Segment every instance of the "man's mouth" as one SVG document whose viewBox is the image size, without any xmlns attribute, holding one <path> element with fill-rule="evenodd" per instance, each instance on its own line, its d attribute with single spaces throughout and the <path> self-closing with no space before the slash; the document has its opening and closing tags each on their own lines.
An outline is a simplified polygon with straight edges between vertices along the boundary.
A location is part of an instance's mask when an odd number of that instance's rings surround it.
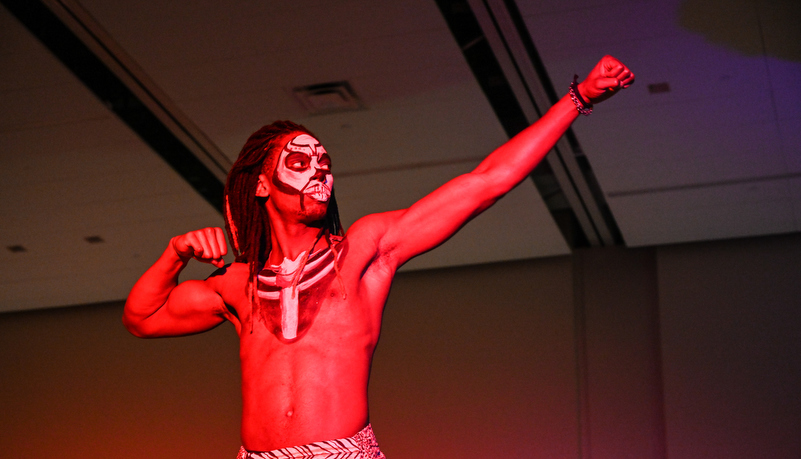
<svg viewBox="0 0 801 459">
<path fill-rule="evenodd" d="M 304 190 L 305 195 L 314 199 L 320 202 L 326 202 L 330 199 L 331 191 L 329 187 L 324 184 L 320 183 L 315 184 L 311 185 Z"/>
</svg>

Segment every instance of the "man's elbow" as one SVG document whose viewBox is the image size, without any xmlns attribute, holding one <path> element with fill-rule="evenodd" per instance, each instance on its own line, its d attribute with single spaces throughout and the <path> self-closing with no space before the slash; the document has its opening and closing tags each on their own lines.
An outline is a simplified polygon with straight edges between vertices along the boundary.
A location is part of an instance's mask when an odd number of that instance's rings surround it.
<svg viewBox="0 0 801 459">
<path fill-rule="evenodd" d="M 146 338 L 145 334 L 140 328 L 136 322 L 131 320 L 126 314 L 123 314 L 122 319 L 123 326 L 127 329 L 129 333 L 139 338 Z"/>
<path fill-rule="evenodd" d="M 148 328 L 144 319 L 135 316 L 126 310 L 122 316 L 122 322 L 127 331 L 136 337 L 141 338 L 151 338 L 155 336 Z"/>
</svg>

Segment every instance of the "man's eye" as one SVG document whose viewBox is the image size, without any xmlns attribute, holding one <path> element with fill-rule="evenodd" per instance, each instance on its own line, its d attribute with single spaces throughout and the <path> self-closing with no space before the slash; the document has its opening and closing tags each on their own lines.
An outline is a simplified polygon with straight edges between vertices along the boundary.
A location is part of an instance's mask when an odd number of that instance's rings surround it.
<svg viewBox="0 0 801 459">
<path fill-rule="evenodd" d="M 321 169 L 326 170 L 330 170 L 331 166 L 331 161 L 328 155 L 324 155 L 318 160 L 318 164 Z"/>
<path fill-rule="evenodd" d="M 301 170 L 305 169 L 309 167 L 309 160 L 303 155 L 296 154 L 288 156 L 285 162 L 286 167 L 290 169 L 297 170 Z"/>
</svg>

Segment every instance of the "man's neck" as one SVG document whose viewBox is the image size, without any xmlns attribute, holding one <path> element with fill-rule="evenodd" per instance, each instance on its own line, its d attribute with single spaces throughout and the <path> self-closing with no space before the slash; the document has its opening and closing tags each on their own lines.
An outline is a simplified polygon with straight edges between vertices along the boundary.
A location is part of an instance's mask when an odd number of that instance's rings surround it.
<svg viewBox="0 0 801 459">
<path fill-rule="evenodd" d="M 280 265 L 285 258 L 294 260 L 305 251 L 310 253 L 320 238 L 321 228 L 298 223 L 290 223 L 283 221 L 273 222 L 271 224 L 271 250 L 267 261 L 269 265 Z"/>
</svg>

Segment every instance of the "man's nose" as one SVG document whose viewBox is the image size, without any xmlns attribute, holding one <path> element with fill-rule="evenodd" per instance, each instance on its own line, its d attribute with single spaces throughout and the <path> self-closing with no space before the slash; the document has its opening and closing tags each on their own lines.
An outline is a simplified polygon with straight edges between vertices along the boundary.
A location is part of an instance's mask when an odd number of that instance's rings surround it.
<svg viewBox="0 0 801 459">
<path fill-rule="evenodd" d="M 330 171 L 322 170 L 324 169 L 315 168 L 316 173 L 312 176 L 311 180 L 317 180 L 323 182 L 326 180 L 326 175 L 330 175 Z"/>
</svg>

